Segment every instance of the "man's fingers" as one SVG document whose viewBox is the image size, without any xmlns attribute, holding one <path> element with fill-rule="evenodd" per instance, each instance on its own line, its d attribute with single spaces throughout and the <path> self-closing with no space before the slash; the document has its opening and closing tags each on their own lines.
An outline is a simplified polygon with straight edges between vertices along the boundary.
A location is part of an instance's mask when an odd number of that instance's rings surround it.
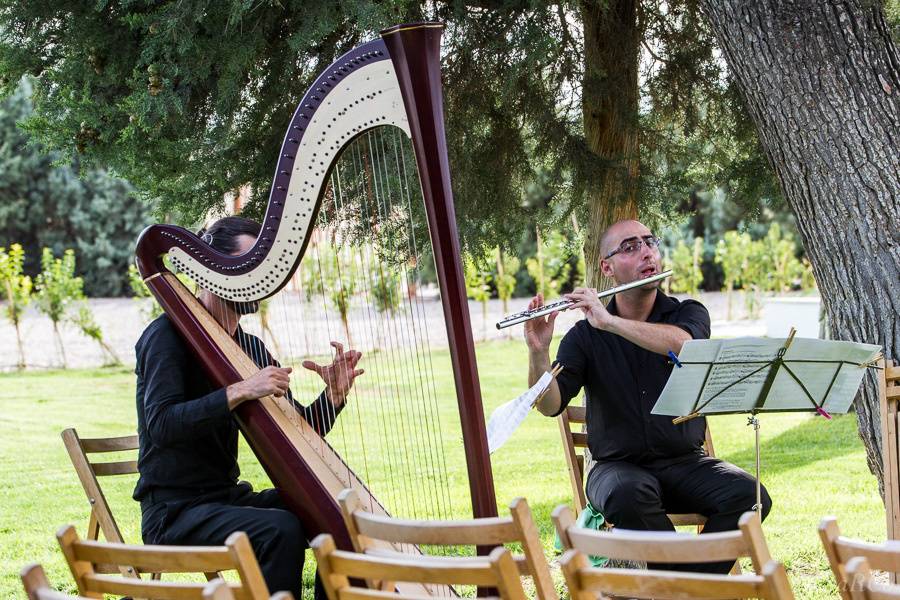
<svg viewBox="0 0 900 600">
<path fill-rule="evenodd" d="M 302 366 L 307 369 L 315 372 L 321 374 L 324 368 L 324 367 L 310 360 L 306 360 L 302 362 Z"/>
<path fill-rule="evenodd" d="M 354 379 L 360 375 L 364 374 L 364 369 L 356 369 L 358 370 L 354 370 L 352 375 Z"/>
<path fill-rule="evenodd" d="M 331 341 L 330 344 L 333 348 L 334 347 L 337 355 L 341 355 L 343 352 L 343 344 L 339 342 L 335 341 Z"/>
</svg>

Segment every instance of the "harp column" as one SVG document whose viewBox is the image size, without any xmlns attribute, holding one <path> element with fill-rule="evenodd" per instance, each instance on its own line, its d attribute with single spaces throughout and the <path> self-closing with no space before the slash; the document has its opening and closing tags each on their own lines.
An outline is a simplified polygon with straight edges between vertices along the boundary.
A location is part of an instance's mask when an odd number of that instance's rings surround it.
<svg viewBox="0 0 900 600">
<path fill-rule="evenodd" d="M 497 516 L 497 506 L 485 429 L 484 414 L 467 301 L 451 186 L 444 125 L 440 62 L 440 43 L 443 26 L 437 22 L 394 26 L 381 32 L 393 63 L 405 105 L 420 178 L 445 316 L 465 448 L 473 511 L 475 518 Z"/>
</svg>

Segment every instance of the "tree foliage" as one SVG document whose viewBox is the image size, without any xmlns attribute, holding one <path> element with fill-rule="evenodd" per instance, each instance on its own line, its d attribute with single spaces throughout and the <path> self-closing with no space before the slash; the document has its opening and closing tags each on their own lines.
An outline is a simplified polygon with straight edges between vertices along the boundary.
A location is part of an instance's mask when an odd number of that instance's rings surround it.
<svg viewBox="0 0 900 600">
<path fill-rule="evenodd" d="M 101 170 L 82 169 L 79 174 L 75 168 L 55 163 L 66 162 L 60 155 L 46 152 L 41 145 L 30 142 L 27 134 L 17 125 L 32 117 L 31 84 L 26 78 L 18 82 L 12 94 L 0 102 L 0 189 L 3 193 L 3 201 L 0 205 L 0 239 L 20 243 L 25 251 L 24 271 L 34 276 L 40 269 L 41 248 L 47 247 L 61 255 L 66 248 L 72 248 L 77 256 L 86 293 L 95 296 L 116 296 L 126 292 L 129 284 L 123 274 L 133 254 L 134 244 L 138 234 L 148 223 L 148 209 L 133 196 L 130 184 Z"/>
<path fill-rule="evenodd" d="M 16 330 L 17 344 L 19 355 L 18 369 L 23 369 L 26 363 L 20 328 L 22 317 L 27 306 L 31 302 L 32 280 L 28 275 L 23 274 L 24 254 L 22 246 L 18 244 L 12 244 L 7 252 L 6 248 L 0 247 L 0 296 L 6 300 L 4 312 Z"/>
<path fill-rule="evenodd" d="M 225 193 L 249 183 L 254 195 L 248 212 L 260 214 L 268 194 L 275 158 L 292 112 L 315 75 L 343 52 L 374 36 L 380 28 L 404 21 L 434 18 L 447 22 L 444 68 L 448 141 L 464 244 L 479 253 L 500 243 L 508 247 L 521 231 L 539 222 L 547 230 L 576 212 L 584 223 L 596 182 L 620 167 L 621 157 L 600 156 L 592 151 L 584 135 L 583 115 L 603 112 L 598 98 L 615 98 L 623 92 L 612 73 L 597 78 L 596 66 L 586 65 L 584 19 L 610 18 L 621 2 L 464 2 L 417 3 L 406 0 L 324 3 L 296 0 L 275 3 L 219 2 L 102 2 L 71 0 L 49 3 L 3 0 L 0 4 L 0 70 L 8 92 L 23 73 L 37 77 L 37 112 L 26 125 L 47 147 L 87 165 L 108 167 L 130 179 L 163 212 L 191 222 L 220 204 Z M 635 14 L 641 76 L 639 113 L 626 117 L 641 127 L 639 199 L 648 219 L 663 219 L 677 199 L 697 185 L 727 185 L 737 196 L 753 196 L 770 181 L 750 126 L 694 0 L 642 1 Z M 609 40 L 610 46 L 635 43 L 627 36 Z"/>
</svg>

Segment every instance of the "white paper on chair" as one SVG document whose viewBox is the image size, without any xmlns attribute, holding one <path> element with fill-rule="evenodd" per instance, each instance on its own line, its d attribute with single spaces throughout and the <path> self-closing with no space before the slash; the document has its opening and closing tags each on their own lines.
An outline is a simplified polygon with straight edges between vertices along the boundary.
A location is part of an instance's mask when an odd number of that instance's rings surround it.
<svg viewBox="0 0 900 600">
<path fill-rule="evenodd" d="M 502 446 L 525 419 L 535 401 L 549 386 L 553 378 L 549 372 L 545 372 L 534 386 L 518 397 L 496 408 L 492 413 L 487 426 L 487 433 L 489 452 L 493 453 Z"/>
</svg>

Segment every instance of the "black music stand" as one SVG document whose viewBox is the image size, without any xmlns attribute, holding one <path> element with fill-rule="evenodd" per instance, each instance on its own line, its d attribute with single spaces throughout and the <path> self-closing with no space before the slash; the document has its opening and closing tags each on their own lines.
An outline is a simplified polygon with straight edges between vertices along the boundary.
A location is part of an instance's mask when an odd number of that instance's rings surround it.
<svg viewBox="0 0 900 600">
<path fill-rule="evenodd" d="M 830 420 L 831 414 L 848 412 L 867 368 L 873 368 L 881 354 L 881 346 L 839 341 L 829 341 L 796 337 L 793 327 L 787 339 L 753 338 L 738 338 L 727 340 L 693 340 L 685 343 L 680 356 L 669 355 L 676 366 L 651 413 L 677 417 L 672 422 L 678 424 L 701 415 L 749 413 L 748 425 L 753 427 L 755 435 L 756 481 L 756 502 L 752 510 L 761 511 L 759 412 L 811 411 Z"/>
</svg>

